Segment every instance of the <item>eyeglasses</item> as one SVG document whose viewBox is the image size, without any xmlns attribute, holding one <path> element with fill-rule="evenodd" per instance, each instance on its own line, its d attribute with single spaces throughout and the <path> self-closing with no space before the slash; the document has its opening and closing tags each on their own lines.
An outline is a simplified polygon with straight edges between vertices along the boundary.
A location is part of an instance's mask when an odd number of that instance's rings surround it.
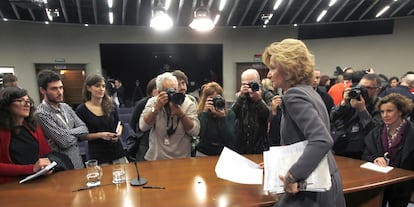
<svg viewBox="0 0 414 207">
<path fill-rule="evenodd" d="M 13 100 L 13 102 L 19 103 L 20 106 L 26 106 L 27 104 L 31 107 L 34 105 L 32 101 L 29 99 L 15 99 L 17 100 Z"/>
</svg>

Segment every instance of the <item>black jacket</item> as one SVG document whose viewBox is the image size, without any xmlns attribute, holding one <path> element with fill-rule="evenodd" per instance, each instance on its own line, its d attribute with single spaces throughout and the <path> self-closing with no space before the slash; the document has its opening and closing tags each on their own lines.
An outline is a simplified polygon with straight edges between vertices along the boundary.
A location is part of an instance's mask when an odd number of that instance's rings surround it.
<svg viewBox="0 0 414 207">
<path fill-rule="evenodd" d="M 381 123 L 381 119 L 379 111 L 374 108 L 375 101 L 367 105 L 367 110 L 360 112 L 353 108 L 348 104 L 344 106 L 340 105 L 334 107 L 330 114 L 331 124 L 331 134 L 334 139 L 334 143 L 333 150 L 336 155 L 340 155 L 357 159 L 361 159 L 361 157 L 365 147 L 364 138 L 373 128 Z"/>
<path fill-rule="evenodd" d="M 236 115 L 236 151 L 242 154 L 260 154 L 269 147 L 269 143 L 267 135 L 268 121 L 270 111 L 266 103 L 262 100 L 255 102 L 251 99 L 243 95 L 240 95 L 235 103 L 232 108 Z"/>
<path fill-rule="evenodd" d="M 395 160 L 394 167 L 410 170 L 414 170 L 414 123 L 407 121 L 407 125 L 403 134 L 402 142 L 400 144 Z M 381 140 L 381 133 L 383 129 L 384 125 L 383 124 L 376 127 L 366 136 L 365 141 L 366 147 L 363 154 L 362 159 L 371 162 L 378 157 L 383 157 L 384 151 Z M 406 206 L 410 198 L 412 190 L 414 192 L 414 181 L 405 182 L 396 184 L 389 187 L 385 190 L 385 195 L 386 200 L 393 200 L 398 202 L 398 203 L 402 202 L 402 205 Z"/>
</svg>

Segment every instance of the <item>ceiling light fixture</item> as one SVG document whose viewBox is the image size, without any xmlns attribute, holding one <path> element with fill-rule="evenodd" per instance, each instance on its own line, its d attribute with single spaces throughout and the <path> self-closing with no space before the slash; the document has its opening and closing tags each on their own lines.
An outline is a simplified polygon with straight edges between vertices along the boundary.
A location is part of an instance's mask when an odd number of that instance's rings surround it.
<svg viewBox="0 0 414 207">
<path fill-rule="evenodd" d="M 189 26 L 193 29 L 198 30 L 196 31 L 201 31 L 203 32 L 212 30 L 214 27 L 214 23 L 211 18 L 209 14 L 209 10 L 205 7 L 204 8 L 203 3 L 201 3 L 201 6 L 194 10 L 194 18 L 192 22 L 191 22 Z"/>
<path fill-rule="evenodd" d="M 113 0 L 107 0 L 108 6 L 110 8 L 114 7 L 113 6 Z"/>
<path fill-rule="evenodd" d="M 152 18 L 150 22 L 150 27 L 151 27 L 157 30 L 166 30 L 170 29 L 173 25 L 173 21 L 172 20 L 168 15 L 161 2 L 159 1 L 157 6 L 153 9 Z"/>
<path fill-rule="evenodd" d="M 329 7 L 333 6 L 336 2 L 338 0 L 330 0 Z"/>
<path fill-rule="evenodd" d="M 219 6 L 219 11 L 222 11 L 224 8 L 226 4 L 226 1 L 228 0 L 221 0 Z"/>
<path fill-rule="evenodd" d="M 323 10 L 319 16 L 318 15 L 317 22 L 318 22 L 326 15 L 327 11 L 328 10 Z"/>
<path fill-rule="evenodd" d="M 388 5 L 384 7 L 381 11 L 377 13 L 375 17 L 378 18 L 379 17 L 387 11 L 390 7 L 389 5 Z"/>
<path fill-rule="evenodd" d="M 269 13 L 271 14 L 262 14 L 261 18 L 264 23 L 264 25 L 267 25 L 269 23 L 273 16 L 273 13 Z"/>
<path fill-rule="evenodd" d="M 276 0 L 275 4 L 274 5 L 273 10 L 277 10 L 278 6 L 279 7 L 283 0 Z"/>
<path fill-rule="evenodd" d="M 218 13 L 215 17 L 214 21 L 214 25 L 216 25 L 218 21 L 219 20 L 221 15 L 219 14 Z"/>
<path fill-rule="evenodd" d="M 60 17 L 60 13 L 58 8 L 56 8 L 53 10 L 50 8 L 45 8 L 46 13 L 49 20 L 50 21 L 54 21 L 52 20 L 56 17 Z"/>
<path fill-rule="evenodd" d="M 171 0 L 166 0 L 165 2 L 165 6 L 164 7 L 166 11 L 168 10 L 171 4 Z"/>
<path fill-rule="evenodd" d="M 113 16 L 113 12 L 111 10 L 109 13 L 109 23 L 112 24 L 113 24 L 113 20 L 114 20 Z"/>
</svg>

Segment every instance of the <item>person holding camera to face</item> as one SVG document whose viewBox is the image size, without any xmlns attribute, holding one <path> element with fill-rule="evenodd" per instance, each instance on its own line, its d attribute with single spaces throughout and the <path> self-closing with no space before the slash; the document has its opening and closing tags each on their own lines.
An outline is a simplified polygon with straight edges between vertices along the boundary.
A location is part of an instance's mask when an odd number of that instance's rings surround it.
<svg viewBox="0 0 414 207">
<path fill-rule="evenodd" d="M 370 73 L 363 76 L 357 85 L 344 90 L 342 103 L 331 110 L 331 131 L 335 142 L 333 148 L 336 155 L 339 155 L 357 159 L 361 159 L 361 157 L 365 147 L 364 141 L 364 137 L 368 134 L 371 129 L 380 124 L 381 119 L 379 111 L 375 109 L 375 104 L 377 100 L 377 96 L 380 91 L 380 80 L 377 74 Z"/>
<path fill-rule="evenodd" d="M 202 89 L 200 100 L 198 107 L 198 115 L 200 122 L 200 141 L 196 147 L 196 156 L 216 155 L 220 154 L 224 146 L 231 148 L 233 148 L 234 144 L 235 113 L 231 110 L 226 108 L 226 103 L 223 97 L 223 89 L 217 82 L 211 82 L 202 86 L 201 91 Z"/>
<path fill-rule="evenodd" d="M 198 136 L 200 128 L 200 123 L 197 117 L 197 111 L 195 103 L 183 94 L 178 92 L 178 82 L 176 77 L 169 72 L 166 72 L 156 77 L 156 84 L 159 94 L 156 96 L 149 99 L 140 117 L 139 126 L 140 130 L 144 131 L 151 130 L 149 136 L 149 148 L 145 156 L 145 160 L 157 160 L 190 157 L 191 153 L 191 144 L 192 136 Z"/>
<path fill-rule="evenodd" d="M 257 70 L 253 69 L 246 69 L 241 75 L 241 87 L 236 101 L 232 108 L 236 115 L 236 145 L 235 150 L 242 154 L 260 154 L 269 147 L 269 143 L 267 133 L 268 122 L 270 111 L 269 106 L 270 106 L 273 95 L 265 96 L 262 95 L 262 91 L 260 85 L 260 76 Z M 269 105 L 265 104 L 269 102 Z"/>
</svg>

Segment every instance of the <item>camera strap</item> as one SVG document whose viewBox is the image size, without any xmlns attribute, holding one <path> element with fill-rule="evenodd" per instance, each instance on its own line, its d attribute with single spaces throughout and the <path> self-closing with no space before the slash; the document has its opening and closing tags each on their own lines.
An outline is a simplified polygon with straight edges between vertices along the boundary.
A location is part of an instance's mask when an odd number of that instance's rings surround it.
<svg viewBox="0 0 414 207">
<path fill-rule="evenodd" d="M 176 116 L 176 125 L 174 129 L 174 116 L 171 116 L 167 114 L 167 123 L 166 127 L 167 129 L 167 133 L 168 137 L 175 133 L 176 130 L 178 126 L 179 120 L 178 116 L 177 118 Z M 171 121 L 171 126 L 170 124 Z"/>
</svg>

